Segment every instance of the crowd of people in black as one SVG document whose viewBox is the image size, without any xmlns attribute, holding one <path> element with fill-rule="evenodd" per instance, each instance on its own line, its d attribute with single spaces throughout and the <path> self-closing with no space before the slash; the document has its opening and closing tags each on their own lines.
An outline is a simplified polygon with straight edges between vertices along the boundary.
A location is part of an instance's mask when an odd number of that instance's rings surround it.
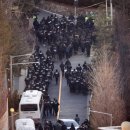
<svg viewBox="0 0 130 130">
<path fill-rule="evenodd" d="M 48 88 L 52 79 L 52 76 L 54 68 L 54 63 L 51 57 L 47 56 L 46 58 L 44 55 L 40 50 L 38 46 L 36 46 L 35 50 L 31 57 L 30 56 L 30 61 L 35 63 L 30 64 L 28 68 L 27 77 L 26 76 L 25 81 L 26 85 L 25 90 L 32 90 L 36 89 L 34 90 L 39 90 L 43 92 L 44 93 L 46 93 L 48 90 Z"/>
<path fill-rule="evenodd" d="M 88 94 L 86 93 L 90 90 L 89 88 L 89 84 L 85 81 L 87 81 L 87 78 L 86 73 L 91 71 L 92 70 L 91 65 L 86 63 L 85 61 L 82 66 L 79 63 L 78 66 L 74 69 L 73 69 L 70 61 L 69 60 L 68 58 L 65 63 L 61 62 L 60 66 L 62 74 L 63 77 L 64 75 L 67 81 L 67 85 L 69 86 L 70 90 L 70 92 L 75 93 L 77 92 L 78 93 Z"/>
<path fill-rule="evenodd" d="M 49 16 L 45 19 L 44 17 L 39 23 L 36 17 L 34 20 L 34 23 L 33 23 L 36 35 L 40 44 L 43 45 L 48 45 L 49 47 L 48 51 L 47 49 L 47 54 L 54 56 L 52 57 L 58 56 L 59 60 L 61 60 L 66 57 L 66 58 L 70 58 L 73 54 L 77 54 L 80 49 L 82 53 L 86 53 L 89 58 L 90 54 L 90 53 L 92 42 L 95 42 L 95 35 L 93 35 L 94 29 L 94 23 L 92 19 L 90 18 L 86 20 L 85 21 L 85 16 L 80 15 L 76 20 L 77 21 L 75 24 L 75 19 L 73 15 L 70 15 L 68 18 L 64 16 L 60 18 L 59 19 L 56 15 L 53 15 Z"/>
<path fill-rule="evenodd" d="M 81 123 L 80 128 L 79 126 L 78 130 L 89 130 L 90 127 L 91 129 L 90 122 L 88 119 L 85 119 L 83 123 Z"/>
<path fill-rule="evenodd" d="M 71 69 L 71 71 L 67 70 L 66 69 L 65 75 L 67 82 L 68 85 L 71 93 L 78 93 L 87 94 L 89 90 L 89 84 L 85 81 L 87 81 L 86 78 L 86 72 L 87 70 L 79 64 L 78 65 L 76 68 L 77 69 Z M 86 61 L 83 65 L 83 66 L 87 67 Z"/>
<path fill-rule="evenodd" d="M 57 86 L 60 75 L 60 74 L 57 69 L 54 72 L 54 63 L 53 61 L 57 56 L 59 60 L 63 60 L 63 57 L 67 59 L 65 63 L 61 62 L 60 67 L 62 74 L 62 76 L 66 78 L 67 82 L 67 84 L 70 88 L 70 92 L 74 93 L 78 92 L 79 93 L 87 94 L 87 93 L 89 89 L 87 82 L 86 84 L 85 74 L 88 70 L 89 72 L 91 68 L 85 61 L 82 67 L 79 63 L 78 66 L 74 69 L 72 69 L 72 67 L 71 63 L 69 59 L 73 54 L 77 54 L 79 51 L 85 54 L 89 57 L 92 43 L 95 42 L 95 36 L 93 35 L 94 29 L 94 23 L 92 19 L 90 18 L 86 20 L 85 16 L 80 15 L 76 20 L 72 14 L 68 17 L 62 16 L 64 17 L 59 18 L 55 15 L 51 15 L 46 18 L 47 19 L 43 18 L 39 23 L 36 16 L 33 23 L 35 31 L 35 33 L 39 43 L 42 45 L 46 45 L 49 49 L 46 52 L 46 56 L 43 54 L 38 45 L 36 45 L 35 50 L 30 59 L 31 62 L 36 62 L 29 65 L 28 70 L 27 76 L 25 79 L 25 85 L 26 83 L 25 91 L 28 90 L 38 90 L 43 92 L 44 98 L 44 102 L 43 117 L 53 116 L 57 116 L 59 103 L 58 102 L 55 98 L 51 100 L 48 94 L 48 88 L 53 78 L 55 78 L 56 84 Z M 47 123 L 45 126 L 47 130 L 53 127 L 51 122 L 46 122 Z"/>
<path fill-rule="evenodd" d="M 43 116 L 46 117 L 50 115 L 57 116 L 58 109 L 58 105 L 59 105 L 58 101 L 54 98 L 54 99 L 52 102 L 48 94 L 48 88 L 53 77 L 56 79 L 56 85 L 58 82 L 59 73 L 56 69 L 53 75 L 54 65 L 54 63 L 51 56 L 49 56 L 45 57 L 43 53 L 40 50 L 38 46 L 36 46 L 33 54 L 30 58 L 30 61 L 33 62 L 28 68 L 27 78 L 26 76 L 25 81 L 26 85 L 25 90 L 37 90 L 42 91 L 44 100 L 44 103 Z"/>
<path fill-rule="evenodd" d="M 39 49 L 39 47 L 37 46 L 33 55 L 33 58 L 35 62 L 39 62 L 39 64 L 35 63 L 29 66 L 28 70 L 28 74 L 25 80 L 26 85 L 26 89 L 36 89 L 44 92 L 44 93 L 48 91 L 49 84 L 53 77 L 55 78 L 56 84 L 58 84 L 59 74 L 58 70 L 55 70 L 54 74 L 53 76 L 54 64 L 53 59 L 57 56 L 58 56 L 60 61 L 61 60 L 65 57 L 66 57 L 66 59 L 71 58 L 72 54 L 76 54 L 78 53 L 80 47 L 82 53 L 87 53 L 87 56 L 90 56 L 90 53 L 92 42 L 95 42 L 95 37 L 93 34 L 95 27 L 94 28 L 94 23 L 92 18 L 87 18 L 86 20 L 86 17 L 82 15 L 78 16 L 76 20 L 72 14 L 68 17 L 63 16 L 59 19 L 56 15 L 52 15 L 45 18 L 47 19 L 43 18 L 39 23 L 36 16 L 33 23 L 38 42 L 42 45 L 42 44 L 46 44 L 49 48 L 46 52 L 46 58 L 44 55 Z M 84 72 L 88 69 L 86 63 L 84 63 L 83 68 L 78 64 L 77 68 L 72 70 L 72 68 L 71 64 L 69 60 L 67 60 L 65 64 L 61 63 L 60 67 L 62 72 L 63 77 L 64 73 L 71 92 L 87 92 L 83 90 L 87 88 L 87 84 L 84 77 Z"/>
<path fill-rule="evenodd" d="M 53 116 L 57 116 L 59 104 L 57 100 L 57 99 L 54 98 L 53 100 L 49 99 L 44 101 L 44 105 L 43 114 L 44 117 Z"/>
<path fill-rule="evenodd" d="M 79 128 L 77 130 L 89 130 L 91 128 L 90 123 L 91 122 L 87 119 L 85 119 L 84 122 L 81 123 L 81 125 L 79 125 Z M 44 123 L 44 130 L 57 130 L 56 128 L 54 124 L 51 123 L 53 122 L 45 120 Z M 61 127 L 61 129 L 57 129 L 60 130 L 68 130 L 66 125 L 62 122 L 63 123 Z M 76 130 L 74 125 L 72 122 L 69 130 Z"/>
<path fill-rule="evenodd" d="M 51 121 L 49 121 L 45 120 L 44 123 L 44 130 L 54 130 L 54 126 Z"/>
</svg>

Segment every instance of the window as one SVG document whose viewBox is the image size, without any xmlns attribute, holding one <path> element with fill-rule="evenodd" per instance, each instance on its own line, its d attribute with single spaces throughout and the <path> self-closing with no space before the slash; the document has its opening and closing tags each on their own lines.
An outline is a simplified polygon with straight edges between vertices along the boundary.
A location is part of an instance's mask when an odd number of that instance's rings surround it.
<svg viewBox="0 0 130 130">
<path fill-rule="evenodd" d="M 38 110 L 37 105 L 38 104 L 23 104 L 25 105 L 21 105 L 21 111 L 37 111 Z"/>
</svg>

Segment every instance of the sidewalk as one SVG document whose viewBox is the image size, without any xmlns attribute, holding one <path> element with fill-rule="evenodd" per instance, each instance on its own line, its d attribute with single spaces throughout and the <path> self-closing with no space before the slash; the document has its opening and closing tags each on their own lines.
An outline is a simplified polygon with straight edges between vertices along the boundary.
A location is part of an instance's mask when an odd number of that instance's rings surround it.
<svg viewBox="0 0 130 130">
<path fill-rule="evenodd" d="M 24 82 L 26 75 L 26 70 L 22 69 L 21 72 L 21 76 L 19 77 L 14 77 L 13 83 L 14 89 L 15 90 L 17 90 L 20 95 L 23 93 L 25 86 L 25 80 Z"/>
</svg>

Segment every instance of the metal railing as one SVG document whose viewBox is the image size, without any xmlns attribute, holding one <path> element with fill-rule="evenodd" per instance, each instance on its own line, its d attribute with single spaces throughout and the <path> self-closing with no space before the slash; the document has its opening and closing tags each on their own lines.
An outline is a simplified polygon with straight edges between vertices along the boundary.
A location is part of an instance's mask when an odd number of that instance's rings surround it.
<svg viewBox="0 0 130 130">
<path fill-rule="evenodd" d="M 13 124 L 15 126 L 15 122 L 18 118 L 19 120 L 19 113 L 17 111 L 15 114 L 14 112 L 12 116 L 9 116 L 9 120 L 8 118 L 9 124 L 9 130 L 13 130 L 11 129 Z M 13 123 L 12 125 L 12 121 L 13 119 Z M 14 127 L 14 128 L 15 128 L 16 127 Z"/>
<path fill-rule="evenodd" d="M 107 127 L 98 127 L 99 130 L 121 130 L 121 126 L 109 126 Z"/>
</svg>

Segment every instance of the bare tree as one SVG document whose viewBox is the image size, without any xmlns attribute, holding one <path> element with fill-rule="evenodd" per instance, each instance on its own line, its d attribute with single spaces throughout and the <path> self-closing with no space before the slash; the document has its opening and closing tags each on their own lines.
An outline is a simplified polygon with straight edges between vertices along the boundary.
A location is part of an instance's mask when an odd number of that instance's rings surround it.
<svg viewBox="0 0 130 130">
<path fill-rule="evenodd" d="M 5 112 L 7 107 L 6 104 L 7 106 L 6 100 L 7 102 L 7 91 L 5 87 L 3 86 L 5 85 L 4 82 L 4 77 L 5 73 L 3 67 L 4 69 L 2 62 L 3 64 L 2 50 L 1 48 L 0 51 L 1 52 L 0 55 L 0 64 L 1 62 L 0 67 L 0 107 L 1 105 L 0 112 L 0 120 L 1 118 Z"/>
<path fill-rule="evenodd" d="M 2 6 L 1 6 L 0 7 L 0 26 L 1 24 L 0 33 L 0 107 L 1 105 L 0 110 L 0 120 L 1 118 L 7 109 L 6 110 L 7 106 L 6 108 L 7 102 L 7 91 L 5 87 L 4 80 L 5 82 L 4 76 L 5 78 L 5 65 L 7 62 L 8 57 L 7 52 L 8 52 L 10 47 L 10 43 L 11 35 L 9 22 L 6 20 L 5 15 L 5 9 L 4 11 Z M 1 4 L 0 2 L 0 6 Z"/>
<path fill-rule="evenodd" d="M 5 68 L 6 68 L 9 61 L 9 55 L 12 54 L 12 55 L 17 54 L 15 55 L 26 53 L 30 51 L 31 50 L 32 52 L 32 48 L 34 40 L 31 40 L 30 36 L 29 38 L 29 31 L 21 26 L 18 20 L 19 19 L 13 19 L 7 18 L 11 15 L 9 15 L 10 10 L 9 5 L 11 8 L 10 1 L 8 0 L 7 1 L 3 3 L 1 0 L 0 5 L 0 40 L 0 106 L 2 106 L 4 107 L 0 108 L 0 118 L 6 110 L 3 104 L 6 104 L 6 100 L 4 100 L 6 95 L 5 92 L 7 93 L 5 88 L 5 84 L 3 82 L 5 81 L 4 76 L 5 78 Z M 28 43 L 31 42 L 30 44 Z"/>
<path fill-rule="evenodd" d="M 127 119 L 130 120 L 130 110 L 129 112 L 130 106 L 130 86 L 129 88 L 130 80 L 130 68 L 129 70 L 130 62 L 130 43 L 129 45 L 130 37 L 130 29 L 129 31 L 130 26 L 129 22 L 130 16 L 130 1 L 128 0 L 122 1 L 124 0 L 116 0 L 112 1 L 115 2 L 115 15 L 114 19 L 115 25 L 115 40 L 117 43 L 117 47 L 119 51 L 120 57 L 121 70 L 122 74 L 124 77 L 125 81 L 123 86 L 124 88 L 124 92 L 125 102 L 127 110 Z"/>
<path fill-rule="evenodd" d="M 94 68 L 90 75 L 91 75 L 91 83 L 93 87 L 92 88 L 92 94 L 93 94 L 91 102 L 91 110 L 93 110 L 101 112 L 109 113 L 113 115 L 113 125 L 120 125 L 123 120 L 124 122 L 125 116 L 126 118 L 126 113 L 124 101 L 122 95 L 123 78 L 120 76 L 120 72 L 119 57 L 117 53 L 112 54 L 109 47 L 103 46 L 98 52 L 98 57 L 94 65 Z M 110 117 L 106 115 L 91 113 L 91 117 L 90 118 L 92 125 L 95 128 L 101 126 L 106 126 L 110 125 Z"/>
</svg>

